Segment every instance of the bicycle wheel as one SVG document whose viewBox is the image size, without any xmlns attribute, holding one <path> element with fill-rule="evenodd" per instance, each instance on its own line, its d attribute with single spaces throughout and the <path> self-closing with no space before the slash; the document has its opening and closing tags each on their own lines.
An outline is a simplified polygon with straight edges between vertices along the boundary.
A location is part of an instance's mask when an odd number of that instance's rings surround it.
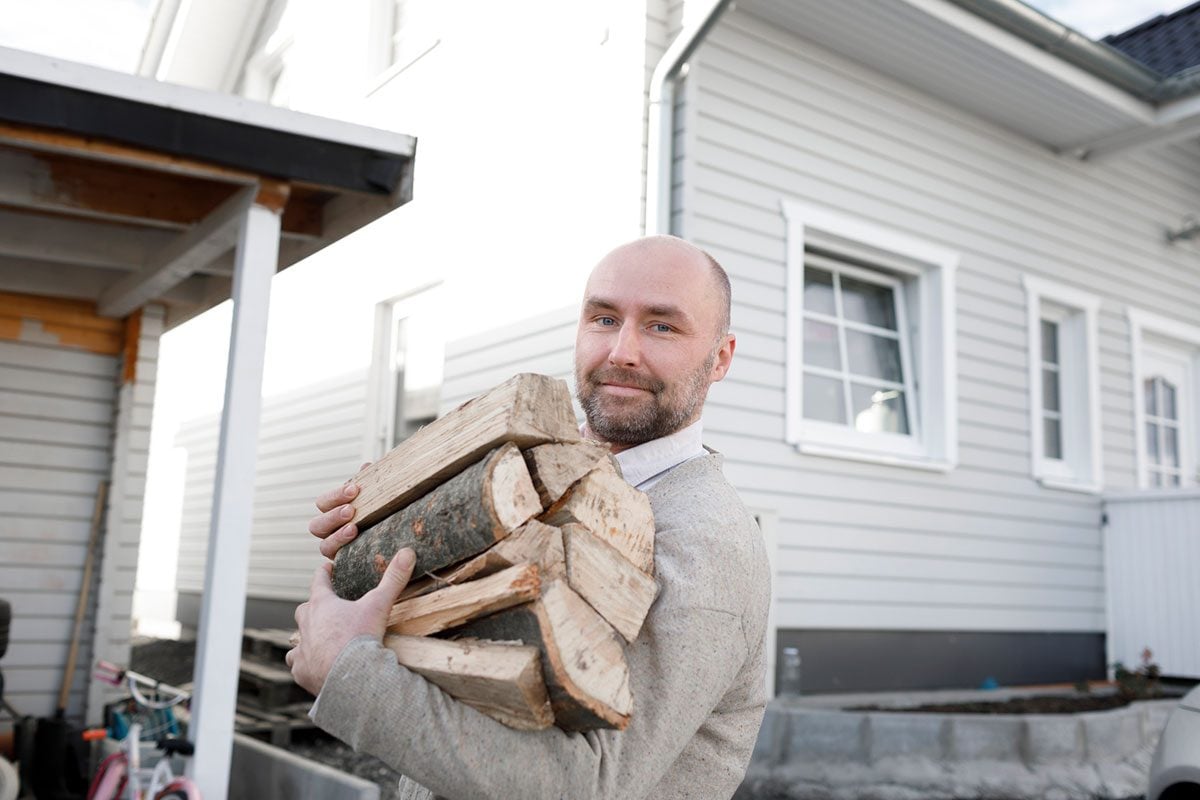
<svg viewBox="0 0 1200 800">
<path fill-rule="evenodd" d="M 128 765 L 127 758 L 123 752 L 117 752 L 110 755 L 102 761 L 90 786 L 87 795 L 87 800 L 118 800 L 125 788 L 128 778 Z"/>
<path fill-rule="evenodd" d="M 154 796 L 153 800 L 202 800 L 197 786 L 189 779 L 185 777 L 176 777 Z"/>
</svg>

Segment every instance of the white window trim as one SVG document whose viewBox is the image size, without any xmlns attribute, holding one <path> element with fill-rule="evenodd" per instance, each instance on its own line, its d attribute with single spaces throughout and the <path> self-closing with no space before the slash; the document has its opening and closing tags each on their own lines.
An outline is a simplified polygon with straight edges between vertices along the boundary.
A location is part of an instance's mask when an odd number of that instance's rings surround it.
<svg viewBox="0 0 1200 800">
<path fill-rule="evenodd" d="M 780 201 L 787 225 L 786 440 L 807 454 L 944 472 L 953 469 L 957 462 L 957 399 L 955 277 L 959 254 L 896 230 L 867 222 L 832 210 L 785 198 Z M 802 418 L 803 275 L 806 243 L 813 240 L 838 250 L 841 243 L 851 253 L 864 247 L 884 255 L 879 261 L 890 269 L 907 274 L 916 279 L 917 304 L 921 314 L 919 340 L 912 343 L 920 371 L 912 377 L 919 386 L 913 417 L 918 421 L 913 435 L 866 434 L 841 426 Z"/>
<path fill-rule="evenodd" d="M 1022 275 L 1027 302 L 1027 331 L 1029 374 L 1030 438 L 1032 475 L 1043 485 L 1050 488 L 1097 494 L 1102 488 L 1102 453 L 1099 397 L 1098 344 L 1098 314 L 1101 302 L 1099 297 L 1074 288 L 1029 275 Z M 1042 302 L 1048 302 L 1083 315 L 1083 328 L 1085 361 L 1081 378 L 1078 364 L 1064 364 L 1064 348 L 1059 348 L 1060 408 L 1068 408 L 1067 398 L 1082 384 L 1086 397 L 1085 406 L 1087 417 L 1080 429 L 1087 441 L 1085 453 L 1068 453 L 1067 425 L 1061 425 L 1064 459 L 1048 459 L 1043 456 L 1042 374 L 1040 321 L 1047 316 Z"/>
<path fill-rule="evenodd" d="M 1149 489 L 1148 462 L 1144 434 L 1146 420 L 1144 396 L 1142 388 L 1144 372 L 1143 356 L 1145 335 L 1149 334 L 1173 340 L 1200 350 L 1200 327 L 1134 308 L 1128 308 L 1127 314 L 1130 330 L 1130 339 L 1132 362 L 1131 376 L 1134 401 L 1134 416 L 1138 487 Z M 1200 442 L 1194 440 L 1200 436 L 1200 403 L 1193 399 L 1192 406 L 1188 411 L 1191 415 L 1193 440 L 1186 445 L 1200 451 Z M 1191 398 L 1200 398 L 1200 358 L 1193 354 L 1191 361 L 1192 384 L 1191 388 Z M 1197 480 L 1197 475 L 1184 475 L 1184 488 L 1195 487 Z"/>
</svg>

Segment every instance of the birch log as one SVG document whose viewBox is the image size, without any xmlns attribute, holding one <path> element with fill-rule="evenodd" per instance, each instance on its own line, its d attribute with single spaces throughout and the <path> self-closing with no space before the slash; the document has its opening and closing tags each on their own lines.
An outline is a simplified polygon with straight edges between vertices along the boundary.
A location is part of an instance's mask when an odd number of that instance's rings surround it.
<svg viewBox="0 0 1200 800">
<path fill-rule="evenodd" d="M 561 529 L 565 553 L 566 576 L 570 586 L 630 643 L 635 639 L 657 594 L 657 586 L 654 579 L 634 566 L 616 548 L 595 536 L 581 524 L 569 523 Z"/>
<path fill-rule="evenodd" d="M 573 484 L 597 467 L 611 468 L 615 471 L 608 445 L 582 440 L 577 442 L 548 443 L 525 450 L 524 454 L 531 477 L 544 507 L 550 508 Z"/>
<path fill-rule="evenodd" d="M 554 441 L 574 441 L 580 438 L 566 382 L 541 375 L 519 374 L 484 394 L 469 401 L 419 430 L 376 462 L 358 473 L 353 480 L 361 489 L 353 504 L 356 512 L 354 521 L 363 529 L 390 515 L 462 470 L 499 444 L 512 442 L 523 448 Z"/>
<path fill-rule="evenodd" d="M 541 584 L 537 564 L 520 564 L 479 580 L 445 588 L 426 595 L 397 603 L 392 607 L 387 620 L 388 633 L 420 636 L 430 635 L 453 628 L 482 616 L 527 602 L 537 597 Z"/>
<path fill-rule="evenodd" d="M 654 544 L 654 520 L 652 508 L 646 495 L 631 486 L 613 471 L 602 469 L 595 469 L 578 482 L 539 518 L 543 522 L 560 527 L 569 523 L 581 524 L 598 537 L 612 545 L 644 573 L 653 574 Z"/>
<path fill-rule="evenodd" d="M 402 548 L 411 547 L 417 553 L 413 575 L 421 575 L 472 556 L 488 548 L 541 511 L 541 506 L 519 449 L 511 442 L 489 454 L 477 463 L 402 510 L 365 531 L 337 552 L 332 582 L 339 597 L 357 599 L 376 586 L 392 557 Z"/>
</svg>

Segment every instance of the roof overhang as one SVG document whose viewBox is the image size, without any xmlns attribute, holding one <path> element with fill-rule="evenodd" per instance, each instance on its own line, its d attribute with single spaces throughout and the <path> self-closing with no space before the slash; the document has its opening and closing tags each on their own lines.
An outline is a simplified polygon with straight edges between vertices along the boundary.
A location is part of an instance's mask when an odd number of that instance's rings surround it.
<svg viewBox="0 0 1200 800">
<path fill-rule="evenodd" d="M 1090 40 L 1015 0 L 842 0 L 836 4 L 817 0 L 740 0 L 738 8 L 1058 152 L 1086 157 L 1195 135 L 1200 118 L 1195 107 L 1195 87 L 1156 75 L 1109 46 Z M 1165 100 L 1168 93 L 1179 99 Z"/>
<path fill-rule="evenodd" d="M 281 211 L 282 223 L 278 268 L 285 268 L 410 200 L 415 150 L 413 137 L 293 112 L 229 96 L 182 87 L 0 47 L 0 290 L 95 300 L 102 315 L 123 316 L 144 302 L 157 301 L 168 305 L 168 324 L 175 324 L 230 297 L 236 212 L 252 199 Z"/>
</svg>

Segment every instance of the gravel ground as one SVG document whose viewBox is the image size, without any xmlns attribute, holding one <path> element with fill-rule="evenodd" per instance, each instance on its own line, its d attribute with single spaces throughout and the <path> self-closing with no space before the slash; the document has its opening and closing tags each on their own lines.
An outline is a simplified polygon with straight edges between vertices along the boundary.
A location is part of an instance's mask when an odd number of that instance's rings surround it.
<svg viewBox="0 0 1200 800">
<path fill-rule="evenodd" d="M 291 752 L 376 783 L 381 789 L 380 800 L 394 800 L 397 796 L 397 785 L 400 775 L 375 758 L 354 752 L 350 747 L 314 728 L 310 731 L 299 731 L 294 735 L 292 745 L 288 748 Z M 141 638 L 133 643 L 130 669 L 168 684 L 177 686 L 192 681 L 194 667 L 195 642 Z"/>
</svg>

